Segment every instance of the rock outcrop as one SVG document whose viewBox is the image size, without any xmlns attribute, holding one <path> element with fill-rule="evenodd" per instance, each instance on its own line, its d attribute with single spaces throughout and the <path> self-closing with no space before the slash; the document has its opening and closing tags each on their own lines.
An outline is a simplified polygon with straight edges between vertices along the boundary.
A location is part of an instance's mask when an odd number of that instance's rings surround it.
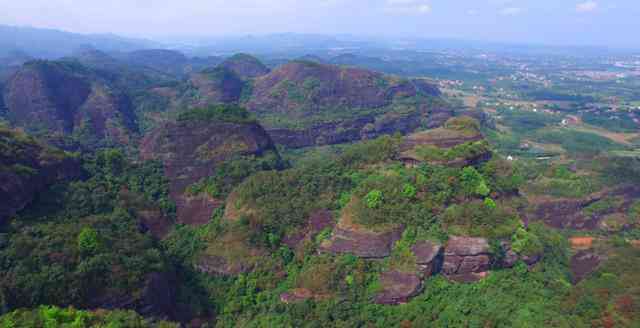
<svg viewBox="0 0 640 328">
<path fill-rule="evenodd" d="M 388 257 L 391 253 L 394 243 L 401 238 L 402 229 L 397 229 L 386 232 L 377 232 L 357 229 L 359 230 L 342 229 L 339 226 L 334 229 L 332 237 L 321 245 L 320 249 L 322 251 L 334 254 L 352 254 L 359 257 L 369 259 L 378 259 Z"/>
<path fill-rule="evenodd" d="M 248 123 L 228 122 L 217 120 L 180 119 L 176 121 L 168 122 L 148 134 L 141 143 L 140 152 L 142 160 L 158 159 L 164 163 L 165 173 L 170 182 L 170 196 L 176 202 L 178 222 L 197 225 L 209 222 L 213 209 L 223 205 L 222 200 L 217 200 L 206 196 L 185 194 L 187 187 L 211 175 L 217 164 L 221 163 L 236 156 L 260 156 L 267 151 L 276 151 L 270 138 L 261 126 L 256 123 Z"/>
<path fill-rule="evenodd" d="M 394 270 L 390 271 L 384 272 L 380 275 L 380 283 L 382 287 L 382 291 L 377 294 L 374 300 L 376 304 L 394 305 L 406 303 L 412 298 L 416 296 L 421 292 L 423 287 L 421 278 L 414 273 L 406 273 Z"/>
<path fill-rule="evenodd" d="M 418 241 L 411 249 L 416 259 L 416 263 L 418 267 L 420 275 L 425 278 L 437 273 L 442 269 L 443 255 L 444 255 L 442 246 L 436 243 L 429 241 Z"/>
<path fill-rule="evenodd" d="M 399 159 L 408 165 L 416 165 L 422 163 L 427 163 L 460 167 L 477 164 L 490 158 L 491 154 L 490 148 L 479 130 L 480 125 L 475 119 L 465 116 L 450 118 L 445 122 L 443 127 L 419 132 L 407 136 L 401 146 L 401 152 Z"/>
<path fill-rule="evenodd" d="M 570 261 L 570 265 L 572 276 L 572 282 L 576 284 L 581 281 L 597 269 L 602 260 L 602 258 L 592 250 L 582 250 L 573 255 Z"/>
<path fill-rule="evenodd" d="M 451 236 L 445 248 L 444 255 L 444 261 L 442 269 L 442 273 L 450 279 L 454 281 L 463 282 L 471 282 L 479 280 L 486 275 L 490 268 L 491 262 L 489 242 L 483 238 L 459 237 Z"/>
<path fill-rule="evenodd" d="M 41 192 L 48 186 L 54 183 L 79 177 L 81 172 L 79 160 L 59 150 L 41 144 L 24 133 L 0 127 L 0 200 L 0 224 L 32 202 L 37 193 Z"/>
</svg>

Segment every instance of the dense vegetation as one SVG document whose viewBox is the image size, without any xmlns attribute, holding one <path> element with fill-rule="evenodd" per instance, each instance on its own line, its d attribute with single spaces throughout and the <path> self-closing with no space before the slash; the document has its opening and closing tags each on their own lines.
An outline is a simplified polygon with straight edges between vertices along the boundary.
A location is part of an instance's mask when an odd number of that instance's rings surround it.
<svg viewBox="0 0 640 328">
<path fill-rule="evenodd" d="M 148 275 L 153 272 L 167 271 L 168 263 L 152 237 L 141 230 L 137 213 L 150 207 L 156 207 L 169 221 L 176 208 L 168 198 L 167 183 L 160 166 L 152 161 L 143 165 L 134 165 L 127 161 L 123 153 L 117 150 L 106 150 L 83 159 L 86 179 L 55 185 L 36 199 L 35 203 L 3 229 L 0 251 L 0 298 L 4 307 L 10 309 L 35 306 L 41 304 L 71 305 L 82 307 L 124 297 L 139 298 Z"/>
<path fill-rule="evenodd" d="M 265 110 L 266 103 L 251 104 L 267 67 L 249 55 L 233 56 L 221 67 L 192 72 L 208 76 L 215 87 L 222 88 L 221 80 L 236 79 L 242 90 L 234 102 L 253 107 L 251 112 L 237 104 L 199 105 L 206 95 L 187 74 L 190 60 L 164 73 L 81 61 L 33 62 L 26 66 L 105 79 L 130 97 L 142 133 L 170 118 L 184 123 L 226 122 L 292 128 L 292 135 L 320 122 L 328 124 L 331 133 L 346 134 L 350 122 L 375 117 L 375 122 L 354 130 L 358 139 L 380 127 L 398 130 L 395 119 L 402 118 L 422 128 L 454 105 L 466 107 L 476 94 L 487 114 L 482 124 L 466 116 L 450 119 L 440 128 L 421 132 L 423 145 L 407 151 L 408 139 L 399 134 L 348 144 L 292 150 L 280 147 L 255 156 L 231 156 L 212 165 L 208 176 L 186 187 L 186 194 L 176 196 L 172 186 L 191 172 L 170 172 L 172 167 L 159 161 L 141 162 L 136 156 L 137 132 L 116 150 L 89 138 L 82 130 L 70 137 L 91 142 L 77 154 L 45 147 L 27 134 L 0 126 L 0 179 L 5 172 L 24 177 L 39 173 L 33 154 L 44 164 L 67 158 L 82 163 L 76 178 L 48 185 L 27 207 L 0 225 L 0 327 L 178 327 L 165 318 L 192 327 L 636 327 L 640 324 L 639 254 L 640 226 L 640 171 L 636 117 L 632 110 L 618 111 L 591 102 L 606 100 L 614 82 L 581 86 L 582 94 L 572 90 L 571 81 L 556 78 L 559 88 L 532 86 L 517 80 L 508 67 L 474 68 L 492 61 L 471 59 L 456 63 L 461 69 L 442 68 L 433 54 L 402 53 L 402 60 L 384 60 L 348 55 L 329 58 L 330 62 L 369 66 L 409 75 L 435 73 L 442 77 L 466 79 L 464 84 L 439 80 L 462 94 L 451 99 L 422 93 L 408 96 L 401 92 L 379 106 L 359 106 L 361 95 L 343 94 L 345 101 L 333 103 L 334 82 L 311 76 L 298 81 L 285 79 L 269 90 L 269 98 L 285 101 L 286 106 Z M 485 266 L 473 282 L 461 283 L 437 265 L 427 275 L 413 247 L 431 242 L 446 246 L 460 235 L 486 241 L 487 249 L 473 259 L 465 258 L 460 266 Z M 387 273 L 418 279 L 420 287 L 396 305 L 382 305 L 378 297 L 389 289 L 404 289 L 406 281 L 385 281 Z M 363 82 L 386 96 L 416 81 L 374 74 Z M 176 225 L 176 202 L 208 210 L 203 225 Z M 348 243 L 374 244 L 381 239 L 382 254 L 358 255 Z M 324 64 L 296 60 L 305 71 L 322 68 Z M 487 89 L 491 96 L 482 95 L 470 82 Z"/>
<path fill-rule="evenodd" d="M 177 121 L 218 121 L 234 123 L 254 123 L 255 120 L 244 107 L 233 105 L 216 105 L 205 108 L 199 108 L 181 112 L 177 116 Z"/>
</svg>

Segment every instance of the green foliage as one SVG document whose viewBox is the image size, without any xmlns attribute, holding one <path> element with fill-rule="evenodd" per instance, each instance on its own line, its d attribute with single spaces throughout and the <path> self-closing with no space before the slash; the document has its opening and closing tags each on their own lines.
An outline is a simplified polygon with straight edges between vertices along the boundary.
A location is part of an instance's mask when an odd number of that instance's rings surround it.
<svg viewBox="0 0 640 328">
<path fill-rule="evenodd" d="M 252 235 L 251 239 L 254 244 L 276 246 L 268 241 L 275 236 L 278 241 L 286 231 L 293 230 L 303 225 L 314 210 L 333 208 L 339 195 L 350 187 L 351 183 L 350 179 L 329 167 L 309 167 L 304 169 L 294 169 L 278 172 L 274 171 L 260 172 L 246 179 L 235 191 L 237 195 L 236 205 L 240 208 L 247 207 L 252 214 L 246 217 L 244 222 Z"/>
<path fill-rule="evenodd" d="M 360 165 L 378 163 L 386 161 L 395 158 L 399 151 L 399 147 L 402 142 L 402 138 L 399 134 L 394 136 L 383 136 L 374 140 L 361 143 L 355 144 L 346 149 L 336 161 L 341 165 L 347 167 L 352 167 Z"/>
<path fill-rule="evenodd" d="M 531 256 L 532 255 L 541 254 L 543 250 L 543 246 L 537 235 L 528 231 L 523 227 L 519 227 L 516 231 L 512 237 L 512 250 L 519 254 Z"/>
<path fill-rule="evenodd" d="M 39 196 L 7 229 L 8 238 L 0 250 L 0 294 L 7 293 L 13 296 L 5 300 L 5 306 L 9 309 L 34 306 L 42 304 L 85 306 L 98 295 L 106 297 L 120 297 L 125 294 L 131 295 L 133 301 L 142 296 L 141 292 L 150 273 L 165 270 L 167 264 L 151 236 L 140 232 L 139 221 L 134 214 L 139 206 L 123 199 L 123 189 L 136 193 L 147 200 L 141 210 L 145 210 L 147 206 L 160 207 L 163 200 L 168 200 L 168 184 L 163 175 L 162 166 L 154 162 L 135 165 L 129 163 L 121 151 L 108 149 L 82 158 L 86 179 L 54 186 Z"/>
<path fill-rule="evenodd" d="M 458 116 L 448 120 L 445 124 L 445 128 L 454 130 L 470 132 L 471 133 L 478 133 L 480 130 L 480 123 L 472 117 L 466 116 Z"/>
<path fill-rule="evenodd" d="M 625 146 L 614 142 L 607 138 L 591 133 L 564 129 L 562 130 L 542 130 L 537 133 L 536 136 L 537 141 L 545 143 L 560 144 L 569 154 L 576 155 L 595 155 L 606 152 L 616 150 L 624 150 Z"/>
<path fill-rule="evenodd" d="M 368 208 L 373 209 L 378 208 L 382 203 L 384 199 L 382 191 L 378 190 L 371 190 L 365 197 L 365 202 Z"/>
<path fill-rule="evenodd" d="M 442 217 L 443 223 L 448 232 L 455 235 L 461 235 L 501 239 L 510 237 L 513 232 L 519 225 L 519 220 L 517 216 L 501 208 L 493 208 L 486 206 L 483 201 L 469 201 L 462 204 L 455 204 L 447 208 Z"/>
<path fill-rule="evenodd" d="M 482 140 L 483 141 L 468 142 L 449 148 L 441 148 L 430 145 L 423 145 L 416 147 L 416 153 L 423 161 L 430 162 L 444 162 L 456 160 L 470 160 L 478 158 L 480 156 L 490 153 L 490 146 L 486 141 Z"/>
<path fill-rule="evenodd" d="M 414 198 L 416 196 L 417 192 L 417 190 L 413 185 L 409 184 L 405 184 L 402 192 L 404 196 L 410 199 Z"/>
<path fill-rule="evenodd" d="M 484 206 L 491 210 L 493 210 L 497 209 L 497 205 L 493 199 L 489 197 L 488 197 L 484 199 Z"/>
<path fill-rule="evenodd" d="M 60 308 L 52 306 L 41 306 L 33 310 L 18 310 L 4 315 L 0 317 L 0 326 L 8 328 L 30 328 L 34 327 L 53 328 L 85 328 L 94 327 L 117 328 L 123 327 L 132 328 L 178 328 L 178 324 L 170 323 L 165 321 L 149 320 L 144 318 L 132 311 L 97 311 L 93 312 L 87 311 L 77 310 L 73 308 Z"/>
<path fill-rule="evenodd" d="M 607 260 L 599 266 L 597 271 L 587 277 L 587 279 L 579 283 L 567 296 L 562 309 L 572 314 L 584 321 L 596 326 L 627 327 L 637 327 L 640 323 L 640 318 L 636 315 L 640 309 L 637 301 L 640 296 L 640 292 L 637 287 L 638 275 L 640 269 L 639 250 L 627 245 L 619 247 L 612 251 Z"/>
<path fill-rule="evenodd" d="M 228 160 L 216 166 L 212 175 L 187 188 L 187 193 L 194 195 L 205 193 L 214 198 L 222 198 L 227 196 L 231 191 L 234 188 L 246 178 L 260 171 L 275 170 L 280 170 L 284 168 L 286 164 L 282 161 L 278 154 L 274 152 L 270 152 L 258 157 L 241 157 Z"/>
<path fill-rule="evenodd" d="M 242 124 L 251 123 L 255 123 L 255 118 L 254 120 L 245 108 L 235 105 L 219 104 L 221 105 L 216 105 L 205 108 L 201 108 L 184 111 L 178 114 L 177 119 L 179 121 L 217 121 Z"/>
<path fill-rule="evenodd" d="M 603 128 L 614 132 L 629 133 L 637 131 L 637 124 L 633 121 L 633 116 L 628 113 L 619 112 L 615 114 L 616 118 L 612 118 L 610 115 L 598 113 L 588 112 L 582 115 L 582 118 L 585 123 Z"/>
<path fill-rule="evenodd" d="M 460 176 L 460 180 L 462 189 L 467 196 L 481 196 L 485 197 L 489 195 L 490 191 L 482 175 L 473 167 L 465 167 L 462 171 Z"/>
<path fill-rule="evenodd" d="M 81 231 L 77 238 L 77 242 L 79 251 L 84 254 L 88 254 L 89 255 L 94 254 L 99 250 L 100 245 L 97 232 L 93 229 L 88 227 L 84 227 Z"/>
<path fill-rule="evenodd" d="M 640 201 L 637 201 L 633 203 L 629 209 L 629 213 L 628 214 L 633 224 L 640 224 Z"/>
<path fill-rule="evenodd" d="M 503 122 L 518 134 L 528 134 L 536 130 L 549 126 L 559 124 L 561 120 L 559 116 L 547 114 L 542 112 L 537 112 L 514 109 L 514 110 L 503 108 L 498 111 L 498 112 Z"/>
<path fill-rule="evenodd" d="M 581 198 L 598 191 L 603 187 L 600 181 L 591 176 L 581 175 L 571 172 L 563 166 L 558 168 L 552 168 L 544 173 L 544 168 L 537 168 L 538 171 L 543 171 L 544 174 L 531 176 L 531 181 L 526 187 L 529 192 L 536 194 L 543 194 L 557 197 L 576 198 Z"/>
<path fill-rule="evenodd" d="M 599 216 L 605 214 L 618 207 L 624 202 L 624 198 L 608 197 L 597 201 L 591 204 L 583 209 L 583 213 L 588 216 Z"/>
</svg>

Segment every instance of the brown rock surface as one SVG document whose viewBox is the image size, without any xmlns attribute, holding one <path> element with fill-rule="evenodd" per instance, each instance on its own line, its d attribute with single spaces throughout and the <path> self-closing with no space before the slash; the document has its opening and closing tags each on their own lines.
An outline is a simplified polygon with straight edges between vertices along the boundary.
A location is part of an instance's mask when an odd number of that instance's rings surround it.
<svg viewBox="0 0 640 328">
<path fill-rule="evenodd" d="M 416 259 L 416 263 L 422 276 L 426 278 L 440 271 L 442 265 L 443 247 L 440 245 L 430 241 L 419 241 L 412 247 L 412 251 Z"/>
<path fill-rule="evenodd" d="M 376 259 L 388 257 L 391 253 L 392 248 L 395 242 L 401 238 L 402 230 L 398 228 L 391 231 L 383 232 L 378 232 L 362 230 L 349 230 L 338 227 L 334 229 L 331 239 L 322 243 L 320 247 L 321 251 L 333 254 L 352 254 L 358 257 Z"/>
<path fill-rule="evenodd" d="M 482 278 L 486 274 L 490 267 L 490 247 L 487 240 L 483 238 L 459 237 L 451 236 L 445 248 L 444 255 L 444 261 L 442 270 L 443 274 L 452 280 L 463 282 L 476 281 Z"/>
<path fill-rule="evenodd" d="M 578 283 L 594 271 L 596 270 L 598 266 L 601 262 L 601 257 L 592 250 L 582 250 L 577 253 L 571 258 L 570 265 L 571 270 L 573 278 L 572 280 L 574 284 Z"/>
<path fill-rule="evenodd" d="M 375 296 L 375 303 L 389 305 L 394 305 L 406 303 L 413 297 L 419 294 L 422 290 L 422 281 L 415 273 L 406 273 L 395 270 L 381 273 L 380 280 L 383 290 Z"/>
</svg>

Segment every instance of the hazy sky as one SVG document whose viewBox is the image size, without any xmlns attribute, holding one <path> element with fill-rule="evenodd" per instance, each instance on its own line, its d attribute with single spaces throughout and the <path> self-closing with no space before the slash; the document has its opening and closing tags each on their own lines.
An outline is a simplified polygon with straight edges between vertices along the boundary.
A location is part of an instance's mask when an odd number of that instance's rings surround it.
<svg viewBox="0 0 640 328">
<path fill-rule="evenodd" d="M 192 36 L 236 34 L 256 34 L 282 32 L 401 36 L 433 38 L 458 38 L 462 39 L 560 44 L 594 44 L 639 47 L 640 42 L 637 36 L 640 29 L 640 0 L 230 0 L 0 0 L 0 24 L 56 28 L 83 33 L 113 33 L 131 36 L 154 37 L 187 35 Z"/>
</svg>

